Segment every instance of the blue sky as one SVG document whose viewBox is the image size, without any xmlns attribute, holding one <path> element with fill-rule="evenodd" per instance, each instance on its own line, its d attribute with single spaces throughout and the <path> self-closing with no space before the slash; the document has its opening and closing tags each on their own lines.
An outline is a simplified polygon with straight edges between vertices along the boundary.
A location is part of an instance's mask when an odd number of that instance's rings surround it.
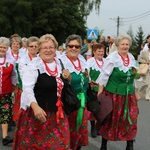
<svg viewBox="0 0 150 150">
<path fill-rule="evenodd" d="M 119 16 L 120 19 L 119 34 L 124 34 L 128 31 L 130 26 L 131 26 L 134 33 L 135 35 L 138 30 L 138 26 L 142 26 L 144 32 L 147 37 L 148 32 L 149 34 L 150 32 L 150 0 L 102 0 L 100 8 L 100 15 L 96 14 L 95 10 L 93 10 L 87 19 L 87 26 L 89 29 L 93 29 L 97 26 L 99 30 L 104 30 L 103 35 L 108 36 L 108 35 L 116 37 L 117 33 L 117 17 Z"/>
</svg>

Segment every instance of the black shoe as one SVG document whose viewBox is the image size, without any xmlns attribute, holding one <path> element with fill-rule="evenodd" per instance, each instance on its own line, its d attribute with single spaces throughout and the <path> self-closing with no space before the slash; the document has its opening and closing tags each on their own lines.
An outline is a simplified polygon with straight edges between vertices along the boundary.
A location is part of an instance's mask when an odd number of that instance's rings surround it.
<svg viewBox="0 0 150 150">
<path fill-rule="evenodd" d="M 16 125 L 15 121 L 11 121 L 11 126 L 16 126 Z"/>
<path fill-rule="evenodd" d="M 81 146 L 78 146 L 76 150 L 80 150 L 81 148 Z"/>
<path fill-rule="evenodd" d="M 3 146 L 7 146 L 8 144 L 13 142 L 13 139 L 8 136 L 6 136 L 6 137 L 2 139 Z"/>
<path fill-rule="evenodd" d="M 133 140 L 129 140 L 131 141 L 127 141 L 127 145 L 126 150 L 134 150 L 133 147 Z"/>
<path fill-rule="evenodd" d="M 10 124 L 8 124 L 8 132 L 11 132 L 12 130 L 12 128 Z"/>
<path fill-rule="evenodd" d="M 100 135 L 97 131 L 97 136 L 101 136 Z"/>
<path fill-rule="evenodd" d="M 133 147 L 128 146 L 127 145 L 126 150 L 134 150 Z"/>
<path fill-rule="evenodd" d="M 96 129 L 91 129 L 91 135 L 94 139 L 95 138 L 97 137 L 97 133 Z"/>
<path fill-rule="evenodd" d="M 107 146 L 103 146 L 103 144 L 100 149 L 101 150 L 107 150 Z"/>
</svg>

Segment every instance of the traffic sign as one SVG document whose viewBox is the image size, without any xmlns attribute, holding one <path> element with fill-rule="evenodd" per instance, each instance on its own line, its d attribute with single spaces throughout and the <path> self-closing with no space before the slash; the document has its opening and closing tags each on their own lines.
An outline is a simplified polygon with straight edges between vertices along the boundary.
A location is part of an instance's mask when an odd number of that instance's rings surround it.
<svg viewBox="0 0 150 150">
<path fill-rule="evenodd" d="M 98 30 L 96 29 L 88 29 L 87 32 L 87 39 L 90 40 L 97 40 L 98 38 Z"/>
</svg>

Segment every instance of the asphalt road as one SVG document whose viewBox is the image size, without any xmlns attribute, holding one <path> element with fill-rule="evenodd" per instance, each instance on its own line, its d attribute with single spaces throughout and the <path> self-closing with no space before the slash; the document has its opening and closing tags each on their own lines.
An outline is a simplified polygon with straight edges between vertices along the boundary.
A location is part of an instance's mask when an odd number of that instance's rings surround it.
<svg viewBox="0 0 150 150">
<path fill-rule="evenodd" d="M 138 126 L 138 131 L 136 139 L 134 143 L 134 150 L 150 150 L 150 102 L 142 99 L 143 100 L 139 100 L 139 109 Z M 96 138 L 91 138 L 90 133 L 89 134 L 89 145 L 85 147 L 82 147 L 82 150 L 100 150 L 101 140 L 101 136 L 99 136 Z M 108 144 L 108 150 L 125 150 L 126 144 L 126 142 L 115 142 L 109 141 Z M 2 141 L 1 134 L 1 128 L 0 131 L 0 150 L 12 150 L 12 146 L 11 144 L 7 146 L 2 146 L 1 139 Z M 10 135 L 13 136 L 14 127 L 12 132 L 9 132 Z M 90 129 L 90 124 L 89 127 Z"/>
</svg>

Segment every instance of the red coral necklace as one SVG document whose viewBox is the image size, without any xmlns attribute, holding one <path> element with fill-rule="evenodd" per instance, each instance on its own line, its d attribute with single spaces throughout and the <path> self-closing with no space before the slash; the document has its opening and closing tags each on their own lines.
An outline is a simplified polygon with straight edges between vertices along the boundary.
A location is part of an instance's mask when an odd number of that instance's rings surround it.
<svg viewBox="0 0 150 150">
<path fill-rule="evenodd" d="M 31 62 L 32 58 L 30 54 L 28 52 L 28 55 Z"/>
<path fill-rule="evenodd" d="M 95 59 L 96 63 L 99 68 L 102 68 L 104 63 L 103 58 L 102 60 L 102 64 L 99 64 L 96 58 Z"/>
<path fill-rule="evenodd" d="M 58 74 L 57 64 L 55 67 L 55 70 L 53 71 L 48 67 L 47 63 L 43 60 L 45 67 L 48 73 L 52 76 L 57 76 Z M 56 60 L 55 63 L 56 65 Z"/>
<path fill-rule="evenodd" d="M 13 56 L 16 61 L 18 60 L 18 52 L 15 56 L 11 50 L 12 57 Z"/>
<path fill-rule="evenodd" d="M 118 53 L 120 56 L 123 62 L 124 66 L 128 66 L 130 61 L 128 54 L 126 58 L 125 58 L 119 53 Z"/>
<path fill-rule="evenodd" d="M 78 66 L 76 66 L 74 62 L 73 63 L 72 59 L 70 59 L 67 55 L 67 57 L 71 62 L 76 70 L 81 71 L 82 71 L 81 64 L 79 58 L 77 58 L 78 62 Z"/>
</svg>

